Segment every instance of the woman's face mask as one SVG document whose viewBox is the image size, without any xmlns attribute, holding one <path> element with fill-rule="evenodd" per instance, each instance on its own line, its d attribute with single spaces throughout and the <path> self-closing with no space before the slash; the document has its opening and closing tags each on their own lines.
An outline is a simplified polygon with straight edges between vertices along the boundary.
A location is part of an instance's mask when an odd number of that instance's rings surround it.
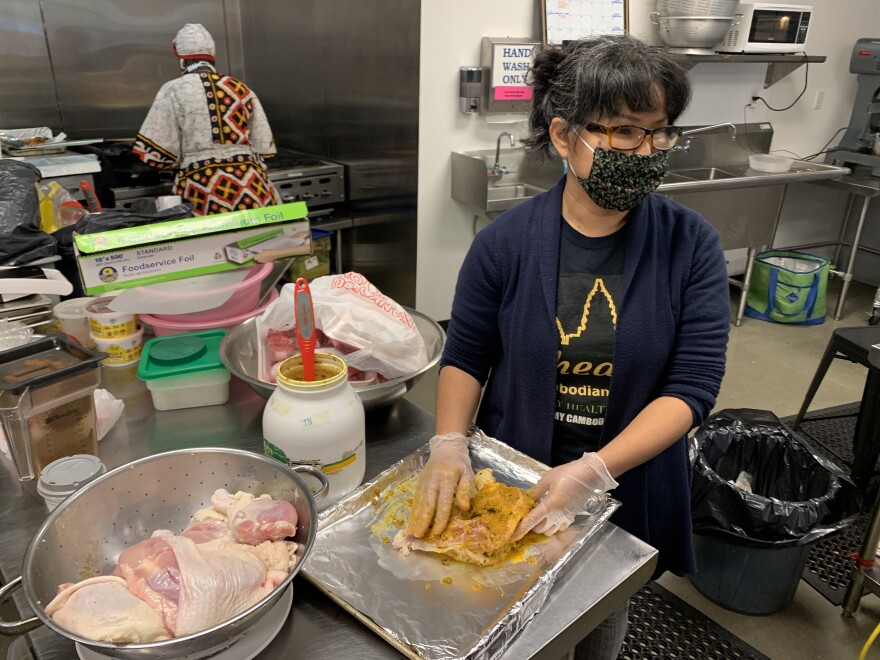
<svg viewBox="0 0 880 660">
<path fill-rule="evenodd" d="M 603 208 L 620 211 L 627 211 L 633 208 L 658 187 L 668 169 L 668 151 L 658 151 L 651 155 L 642 155 L 616 151 L 602 147 L 592 148 L 582 137 L 577 137 L 593 154 L 593 162 L 589 176 L 585 179 L 579 177 L 569 162 L 569 166 L 583 189 L 593 202 Z"/>
</svg>

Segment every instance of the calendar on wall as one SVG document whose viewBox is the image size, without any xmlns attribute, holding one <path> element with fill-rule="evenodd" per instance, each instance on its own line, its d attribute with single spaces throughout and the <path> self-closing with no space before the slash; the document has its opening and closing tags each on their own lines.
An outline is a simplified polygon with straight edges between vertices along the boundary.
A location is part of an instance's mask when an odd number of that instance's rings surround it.
<svg viewBox="0 0 880 660">
<path fill-rule="evenodd" d="M 543 45 L 564 45 L 566 42 L 586 37 L 614 34 L 625 34 L 628 28 L 628 0 L 542 0 Z"/>
</svg>

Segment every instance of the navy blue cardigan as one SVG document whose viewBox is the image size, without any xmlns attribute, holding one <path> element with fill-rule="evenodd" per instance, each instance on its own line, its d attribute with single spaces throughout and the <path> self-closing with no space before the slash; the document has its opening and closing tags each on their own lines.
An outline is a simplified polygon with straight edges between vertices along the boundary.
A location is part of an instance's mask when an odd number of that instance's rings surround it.
<svg viewBox="0 0 880 660">
<path fill-rule="evenodd" d="M 558 339 L 555 321 L 563 180 L 553 189 L 506 212 L 477 234 L 459 273 L 441 367 L 453 364 L 486 385 L 476 422 L 488 434 L 548 464 L 551 459 Z M 654 193 L 630 213 L 626 241 L 622 296 L 618 311 L 612 377 L 601 444 L 611 441 L 657 396 L 673 396 L 685 401 L 692 408 L 695 426 L 712 410 L 724 372 L 729 322 L 729 295 L 725 262 L 717 232 L 697 213 Z M 680 575 L 694 571 L 690 511 L 690 476 L 685 436 L 658 456 L 620 476 L 614 496 L 623 503 L 612 521 L 661 551 L 656 575 L 667 569 Z"/>
</svg>

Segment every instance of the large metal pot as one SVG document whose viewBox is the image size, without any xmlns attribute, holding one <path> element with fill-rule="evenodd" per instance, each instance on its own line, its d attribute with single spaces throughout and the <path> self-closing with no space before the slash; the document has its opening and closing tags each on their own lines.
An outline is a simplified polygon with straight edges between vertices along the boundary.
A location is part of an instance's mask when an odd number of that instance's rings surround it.
<svg viewBox="0 0 880 660">
<path fill-rule="evenodd" d="M 417 311 L 404 307 L 413 320 L 425 343 L 429 360 L 423 368 L 412 374 L 382 383 L 356 388 L 357 393 L 367 411 L 388 405 L 405 395 L 422 376 L 439 362 L 445 342 L 446 336 L 441 326 L 429 317 Z M 261 381 L 258 377 L 258 338 L 255 317 L 247 320 L 228 332 L 221 343 L 219 351 L 221 360 L 233 375 L 246 382 L 257 393 L 268 399 L 275 390 L 275 384 Z"/>
<path fill-rule="evenodd" d="M 316 498 L 324 497 L 329 487 L 322 472 L 308 467 L 295 468 L 319 479 L 325 487 L 314 497 L 293 469 L 275 460 L 251 452 L 222 448 L 200 448 L 165 452 L 115 468 L 69 497 L 51 513 L 29 544 L 23 563 L 22 575 L 0 589 L 0 602 L 21 586 L 36 616 L 25 621 L 0 623 L 0 632 L 19 635 L 42 625 L 107 657 L 126 659 L 204 658 L 220 651 L 239 639 L 278 601 L 311 552 L 317 530 Z M 195 511 L 210 506 L 210 497 L 217 488 L 267 495 L 293 503 L 299 517 L 296 536 L 298 561 L 288 577 L 271 593 L 243 613 L 212 628 L 184 637 L 152 643 L 121 645 L 93 641 L 64 630 L 46 615 L 44 608 L 56 595 L 58 585 L 112 572 L 118 556 L 124 548 L 150 536 L 157 529 L 183 530 Z"/>
</svg>

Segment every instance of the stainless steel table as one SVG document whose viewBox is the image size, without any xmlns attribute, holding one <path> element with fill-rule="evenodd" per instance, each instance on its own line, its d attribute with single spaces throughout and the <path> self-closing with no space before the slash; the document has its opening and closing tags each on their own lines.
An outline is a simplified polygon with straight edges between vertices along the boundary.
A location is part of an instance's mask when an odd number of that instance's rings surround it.
<svg viewBox="0 0 880 660">
<path fill-rule="evenodd" d="M 848 192 L 848 198 L 843 220 L 836 244 L 834 259 L 835 266 L 839 263 L 842 247 L 847 245 L 851 248 L 845 271 L 833 271 L 835 275 L 842 277 L 843 283 L 834 314 L 834 321 L 841 318 L 845 301 L 853 275 L 857 254 L 860 249 L 880 255 L 880 251 L 860 246 L 861 237 L 871 199 L 880 195 L 880 179 L 871 175 L 870 168 L 859 167 L 852 170 L 851 174 L 835 179 L 813 182 L 817 184 Z M 848 245 L 845 240 L 852 210 L 856 204 L 858 197 L 862 198 L 857 224 L 852 242 Z M 880 288 L 878 288 L 874 303 L 875 309 L 880 308 Z M 802 248 L 817 247 L 827 244 L 810 244 Z"/>
<path fill-rule="evenodd" d="M 614 525 L 607 523 L 586 548 L 578 561 L 560 577 L 540 612 L 503 655 L 504 659 L 547 658 L 558 659 L 651 578 L 657 559 L 657 551 Z M 242 382 L 232 379 L 231 400 L 227 405 L 154 413 L 149 393 L 124 370 L 103 369 L 104 386 L 127 403 L 124 417 L 99 445 L 99 454 L 110 469 L 144 456 L 183 447 L 216 446 L 262 451 L 261 415 L 265 402 Z M 281 658 L 325 659 L 340 658 L 377 659 L 402 657 L 395 650 L 300 577 L 294 580 L 294 604 L 286 626 L 258 657 L 262 660 Z M 0 575 L 3 583 L 19 575 L 27 544 L 48 513 L 34 489 L 19 486 L 12 463 L 6 458 L 0 461 Z M 433 433 L 434 417 L 403 399 L 391 406 L 367 414 L 367 480 L 427 442 Z M 32 650 L 39 660 L 69 660 L 76 657 L 73 643 L 44 627 L 29 633 Z M 20 612 L 28 611 L 20 590 L 13 598 Z"/>
</svg>

